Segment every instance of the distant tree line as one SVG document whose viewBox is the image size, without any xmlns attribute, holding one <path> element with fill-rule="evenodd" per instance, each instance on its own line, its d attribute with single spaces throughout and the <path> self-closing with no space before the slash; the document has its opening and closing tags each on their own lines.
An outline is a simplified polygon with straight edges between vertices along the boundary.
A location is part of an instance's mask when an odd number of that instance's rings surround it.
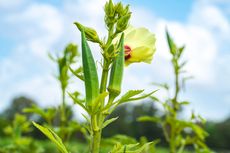
<svg viewBox="0 0 230 153">
<path fill-rule="evenodd" d="M 161 139 L 160 145 L 166 145 L 163 134 L 162 130 L 159 125 L 147 122 L 141 123 L 137 121 L 137 118 L 143 115 L 153 116 L 158 114 L 156 107 L 151 101 L 145 101 L 138 104 L 125 104 L 117 108 L 110 116 L 110 118 L 120 116 L 117 121 L 110 125 L 109 129 L 105 128 L 103 135 L 105 137 L 110 137 L 118 133 L 136 138 L 138 140 L 143 136 L 147 138 L 148 140 L 152 140 Z M 208 121 L 205 127 L 209 134 L 209 136 L 206 141 L 209 147 L 216 149 L 223 149 L 230 150 L 230 118 L 220 122 L 214 122 Z M 16 113 L 23 114 L 29 119 L 39 121 L 40 123 L 43 122 L 41 118 L 32 114 L 24 113 L 23 109 L 38 104 L 34 100 L 21 96 L 23 97 L 18 97 L 13 100 L 10 104 L 7 109 L 0 113 L 0 138 L 5 136 L 3 129 L 12 122 Z M 42 139 L 45 137 L 36 130 L 34 130 L 29 134 L 34 137 Z M 82 136 L 76 133 L 73 138 L 82 139 Z M 59 113 L 57 113 L 57 119 L 54 120 L 55 124 L 59 124 L 60 122 L 58 118 Z M 70 120 L 74 120 L 73 115 L 72 114 Z M 71 111 L 70 107 L 68 111 Z M 70 113 L 73 114 L 73 112 Z"/>
</svg>

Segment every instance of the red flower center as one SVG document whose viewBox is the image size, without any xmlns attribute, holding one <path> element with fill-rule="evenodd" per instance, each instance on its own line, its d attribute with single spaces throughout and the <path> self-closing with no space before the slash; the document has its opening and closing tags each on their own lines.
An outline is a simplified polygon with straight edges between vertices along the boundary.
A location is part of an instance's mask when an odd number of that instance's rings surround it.
<svg viewBox="0 0 230 153">
<path fill-rule="evenodd" d="M 126 45 L 124 45 L 125 53 L 125 60 L 129 60 L 127 59 L 131 58 L 131 51 L 132 51 L 130 46 Z"/>
</svg>

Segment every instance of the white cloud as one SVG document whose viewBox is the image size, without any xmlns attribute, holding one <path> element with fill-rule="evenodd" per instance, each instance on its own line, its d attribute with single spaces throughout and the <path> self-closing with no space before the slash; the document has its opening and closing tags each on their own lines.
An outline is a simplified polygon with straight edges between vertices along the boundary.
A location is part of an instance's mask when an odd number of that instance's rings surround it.
<svg viewBox="0 0 230 153">
<path fill-rule="evenodd" d="M 62 34 L 63 30 L 63 24 L 62 17 L 59 11 L 54 7 L 49 5 L 41 4 L 33 4 L 29 6 L 26 9 L 19 13 L 15 13 L 11 14 L 7 17 L 6 22 L 11 25 L 18 25 L 14 28 L 10 29 L 10 33 L 22 40 L 21 44 L 18 44 L 22 47 L 24 47 L 24 50 L 35 53 L 36 55 L 43 56 L 43 57 L 47 55 L 47 49 L 50 49 L 51 46 L 59 40 Z"/>
<path fill-rule="evenodd" d="M 223 37 L 225 35 L 229 33 L 230 33 L 230 25 L 228 17 L 226 16 L 222 10 L 214 5 L 208 3 L 202 4 L 201 4 L 198 2 L 195 6 L 191 15 L 189 19 L 189 22 L 196 25 L 204 27 L 218 35 Z"/>
<path fill-rule="evenodd" d="M 8 102 L 15 94 L 24 93 L 28 93 L 30 97 L 35 97 L 42 105 L 48 103 L 53 104 L 54 101 L 58 101 L 58 87 L 55 83 L 54 79 L 48 77 L 54 68 L 47 60 L 47 51 L 56 50 L 62 50 L 65 44 L 70 41 L 79 43 L 79 33 L 73 23 L 74 21 L 78 21 L 85 25 L 93 27 L 98 30 L 100 35 L 105 34 L 105 27 L 103 23 L 103 8 L 104 0 L 91 0 L 87 2 L 83 0 L 73 1 L 65 1 L 61 7 L 57 7 L 46 4 L 38 3 L 29 3 L 25 8 L 16 13 L 10 13 L 6 15 L 5 22 L 10 28 L 5 27 L 11 37 L 16 37 L 19 42 L 11 56 L 0 63 L 6 69 L 1 69 L 2 75 L 0 79 L 0 83 L 4 82 L 8 89 L 7 94 L 1 94 L 5 91 L 0 91 L 3 102 Z M 212 3 L 202 2 L 197 1 L 188 19 L 187 23 L 183 23 L 176 21 L 169 21 L 153 15 L 152 11 L 137 7 L 133 9 L 133 17 L 131 23 L 137 26 L 144 26 L 156 33 L 157 41 L 157 51 L 152 65 L 140 64 L 132 65 L 126 70 L 124 82 L 124 89 L 127 90 L 131 88 L 153 90 L 154 88 L 148 85 L 151 81 L 157 81 L 166 82 L 174 80 L 168 77 L 172 72 L 169 63 L 170 58 L 165 38 L 165 30 L 166 24 L 177 44 L 181 45 L 186 44 L 185 59 L 189 60 L 187 68 L 190 74 L 196 77 L 190 87 L 198 88 L 196 92 L 201 92 L 198 87 L 206 89 L 217 84 L 215 84 L 219 76 L 215 68 L 217 57 L 219 57 L 220 41 L 223 37 L 230 40 L 228 35 L 230 27 L 229 21 L 222 11 Z M 98 48 L 92 47 L 96 50 L 94 52 L 97 57 L 100 55 Z M 5 0 L 0 0 L 0 4 L 4 1 L 6 4 Z M 204 106 L 201 110 L 206 110 Z M 26 77 L 24 75 L 32 75 Z M 82 86 L 78 89 L 82 90 Z M 8 72 L 9 68 L 12 71 Z"/>
</svg>

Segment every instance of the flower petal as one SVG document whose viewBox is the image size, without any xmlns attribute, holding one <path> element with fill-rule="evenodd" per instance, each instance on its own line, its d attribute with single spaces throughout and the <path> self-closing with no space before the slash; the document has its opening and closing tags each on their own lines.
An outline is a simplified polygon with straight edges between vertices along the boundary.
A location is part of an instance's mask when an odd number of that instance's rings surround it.
<svg viewBox="0 0 230 153">
<path fill-rule="evenodd" d="M 134 48 L 131 53 L 131 57 L 125 61 L 125 64 L 126 66 L 132 63 L 136 62 L 140 62 L 151 63 L 152 59 L 153 59 L 153 55 L 155 51 L 155 48 L 150 48 L 145 46 L 141 46 L 141 47 Z"/>
<path fill-rule="evenodd" d="M 135 48 L 141 46 L 145 46 L 150 47 L 148 48 L 154 47 L 155 42 L 156 40 L 155 35 L 151 33 L 148 29 L 144 28 L 137 28 L 139 29 L 134 29 L 127 33 L 127 35 L 125 37 L 125 44 L 131 46 L 131 48 Z"/>
</svg>

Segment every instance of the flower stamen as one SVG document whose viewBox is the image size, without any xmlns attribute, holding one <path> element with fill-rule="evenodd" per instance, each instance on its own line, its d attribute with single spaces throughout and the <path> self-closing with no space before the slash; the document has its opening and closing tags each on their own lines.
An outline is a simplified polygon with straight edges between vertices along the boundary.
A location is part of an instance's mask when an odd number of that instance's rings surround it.
<svg viewBox="0 0 230 153">
<path fill-rule="evenodd" d="M 127 59 L 131 58 L 131 51 L 132 51 L 130 46 L 126 45 L 124 45 L 125 53 L 125 60 L 129 60 Z"/>
</svg>

